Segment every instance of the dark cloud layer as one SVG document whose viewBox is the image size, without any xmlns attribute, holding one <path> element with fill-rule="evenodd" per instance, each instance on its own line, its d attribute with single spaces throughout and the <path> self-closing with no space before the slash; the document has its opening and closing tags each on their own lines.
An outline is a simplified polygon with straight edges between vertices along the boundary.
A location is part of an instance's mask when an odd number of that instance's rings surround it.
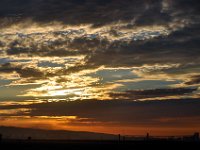
<svg viewBox="0 0 200 150">
<path fill-rule="evenodd" d="M 169 0 L 165 1 L 159 0 L 142 0 L 138 1 L 134 0 L 123 0 L 125 1 L 117 0 L 59 0 L 61 1 L 53 0 L 1 0 L 0 15 L 2 17 L 13 17 L 20 20 L 21 19 L 31 18 L 38 22 L 61 21 L 68 24 L 73 24 L 90 23 L 98 25 L 109 23 L 115 21 L 122 20 L 126 21 L 129 20 L 136 19 L 136 24 L 142 25 L 157 24 L 165 24 L 173 19 L 173 15 L 180 17 L 196 17 L 190 14 L 193 13 L 198 13 L 199 6 L 198 4 L 198 0 L 181 0 L 173 1 Z M 172 5 L 168 8 L 164 3 L 169 3 Z M 140 17 L 137 19 L 138 15 Z"/>
<path fill-rule="evenodd" d="M 120 1 L 114 1 L 110 0 L 102 1 L 97 0 L 93 1 L 87 0 L 70 0 L 66 1 L 62 0 L 61 1 L 51 0 L 46 1 L 44 0 L 32 0 L 26 1 L 2 0 L 1 3 L 1 11 L 0 13 L 2 17 L 12 15 L 22 14 L 23 18 L 30 17 L 36 20 L 41 22 L 48 21 L 57 20 L 73 24 L 82 23 L 92 23 L 97 22 L 102 23 L 110 22 L 114 20 L 118 20 L 127 18 L 128 19 L 133 19 L 133 12 L 141 12 L 142 8 L 144 9 L 145 1 L 137 2 L 128 0 L 129 3 Z M 132 13 L 130 12 L 131 8 L 132 8 Z"/>
<path fill-rule="evenodd" d="M 160 64 L 169 63 L 176 63 L 185 64 L 194 62 L 198 62 L 200 58 L 199 53 L 200 53 L 199 48 L 200 39 L 197 33 L 200 31 L 198 26 L 194 26 L 188 27 L 178 31 L 173 32 L 172 34 L 167 37 L 159 37 L 151 40 L 134 42 L 136 41 L 129 42 L 128 46 L 125 42 L 117 41 L 116 43 L 112 43 L 108 49 L 100 52 L 98 51 L 90 56 L 88 58 L 88 63 L 93 63 L 98 65 L 115 66 L 140 66 L 146 64 L 151 64 L 162 63 Z"/>
<path fill-rule="evenodd" d="M 156 38 L 141 40 L 135 40 L 133 37 L 130 41 L 122 40 L 117 40 L 111 41 L 106 38 L 100 38 L 99 36 L 93 35 L 89 37 L 84 34 L 72 39 L 67 35 L 63 35 L 62 33 L 51 33 L 55 35 L 57 34 L 61 36 L 61 37 L 49 42 L 38 43 L 31 39 L 20 38 L 11 42 L 6 51 L 8 55 L 13 55 L 26 54 L 29 56 L 39 55 L 37 56 L 61 56 L 86 55 L 86 63 L 84 68 L 104 65 L 109 67 L 140 66 L 145 64 L 168 63 L 178 63 L 183 64 L 199 62 L 199 38 L 200 25 L 199 12 L 200 9 L 198 0 L 179 0 L 175 1 L 167 0 L 143 0 L 139 1 L 133 0 L 107 0 L 103 1 L 97 0 L 70 0 L 66 1 L 46 0 L 31 0 L 27 1 L 3 0 L 1 3 L 0 15 L 3 20 L 11 14 L 21 14 L 19 18 L 23 20 L 29 18 L 33 19 L 35 22 L 44 23 L 55 21 L 61 21 L 65 24 L 79 25 L 85 23 L 89 23 L 95 26 L 98 25 L 105 25 L 109 23 L 116 23 L 119 21 L 126 22 L 126 25 L 120 28 L 110 30 L 107 34 L 118 36 L 119 32 L 122 28 L 129 29 L 133 29 L 137 27 L 161 25 L 167 28 L 171 32 L 169 36 L 158 35 Z M 6 27 L 6 20 L 2 22 Z M 24 45 L 27 41 L 29 45 Z"/>
<path fill-rule="evenodd" d="M 6 63 L 1 65 L 0 66 L 0 74 L 3 73 L 16 73 L 22 78 L 32 78 L 32 81 L 36 81 L 42 79 L 49 79 L 51 77 L 59 76 L 69 74 L 73 72 L 75 72 L 83 69 L 82 67 L 78 68 L 77 66 L 75 67 L 70 67 L 67 69 L 63 67 L 63 68 L 56 69 L 54 70 L 48 69 L 42 70 L 36 66 L 30 66 L 18 64 L 17 66 L 15 63 Z"/>
<path fill-rule="evenodd" d="M 43 72 L 33 67 L 25 67 L 18 65 L 14 65 L 10 63 L 5 63 L 7 64 L 0 65 L 0 73 L 13 73 L 15 72 L 19 74 L 21 76 L 19 77 L 26 78 L 32 77 L 41 78 L 45 76 L 45 74 Z"/>
<path fill-rule="evenodd" d="M 160 98 L 168 96 L 175 96 L 182 95 L 186 94 L 191 93 L 197 90 L 198 89 L 182 88 L 173 88 L 171 89 L 161 89 L 145 90 L 139 90 L 133 91 L 135 90 L 130 90 L 125 92 L 115 93 L 110 93 L 110 95 L 112 98 L 116 98 L 118 99 L 122 98 L 134 100 L 135 99 L 156 98 Z"/>
<path fill-rule="evenodd" d="M 193 120 L 200 117 L 200 110 L 199 112 L 200 103 L 199 99 L 189 99 L 187 100 L 176 100 L 154 101 L 138 102 L 122 100 L 99 101 L 93 100 L 79 101 L 63 102 L 43 103 L 39 104 L 8 106 L 0 106 L 1 109 L 27 108 L 32 109 L 29 115 L 34 116 L 77 116 L 81 118 L 87 118 L 91 121 L 110 122 L 118 123 L 126 125 L 131 125 L 138 126 L 136 125 L 149 126 L 147 127 L 154 126 L 158 126 L 162 125 L 163 127 L 168 126 L 175 127 L 179 126 L 182 127 L 195 126 L 199 126 L 200 122 L 199 120 Z M 23 114 L 16 114 L 19 115 L 27 115 L 27 113 Z M 187 120 L 187 118 L 192 118 L 191 120 Z"/>
<path fill-rule="evenodd" d="M 193 76 L 191 80 L 187 82 L 185 83 L 189 85 L 195 84 L 199 84 L 200 82 L 200 75 L 196 75 L 194 76 Z"/>
</svg>

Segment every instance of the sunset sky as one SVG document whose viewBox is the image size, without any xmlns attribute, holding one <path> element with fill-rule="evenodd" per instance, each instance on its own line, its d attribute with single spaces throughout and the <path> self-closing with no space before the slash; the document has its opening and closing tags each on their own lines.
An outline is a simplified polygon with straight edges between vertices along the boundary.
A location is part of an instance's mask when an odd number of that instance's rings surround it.
<svg viewBox="0 0 200 150">
<path fill-rule="evenodd" d="M 58 130 L 65 130 L 86 131 L 132 135 L 143 135 L 148 132 L 155 135 L 182 135 L 200 132 L 200 7 L 199 0 L 0 0 L 0 126 L 10 126 Z"/>
</svg>

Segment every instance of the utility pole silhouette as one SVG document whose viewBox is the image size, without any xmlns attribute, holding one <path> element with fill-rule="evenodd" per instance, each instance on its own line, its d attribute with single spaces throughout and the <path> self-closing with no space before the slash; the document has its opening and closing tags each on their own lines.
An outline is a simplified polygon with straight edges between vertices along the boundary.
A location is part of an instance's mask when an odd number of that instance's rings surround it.
<svg viewBox="0 0 200 150">
<path fill-rule="evenodd" d="M 2 140 L 2 136 L 4 135 L 0 134 L 0 143 Z"/>
<path fill-rule="evenodd" d="M 121 140 L 121 135 L 119 133 L 118 138 L 118 142 L 122 141 Z"/>
<path fill-rule="evenodd" d="M 146 140 L 149 140 L 149 133 L 147 133 L 146 136 Z"/>
</svg>

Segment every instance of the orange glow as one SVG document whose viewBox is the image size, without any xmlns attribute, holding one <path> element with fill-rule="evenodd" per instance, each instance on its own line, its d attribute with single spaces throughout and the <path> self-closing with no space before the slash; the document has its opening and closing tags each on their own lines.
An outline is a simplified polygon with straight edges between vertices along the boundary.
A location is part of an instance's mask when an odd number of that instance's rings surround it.
<svg viewBox="0 0 200 150">
<path fill-rule="evenodd" d="M 179 127 L 162 127 L 161 125 L 157 127 L 147 127 L 143 125 L 139 126 L 129 125 L 123 125 L 112 123 L 96 122 L 92 122 L 79 118 L 76 116 L 54 116 L 48 117 L 50 116 L 30 117 L 31 116 L 17 117 L 14 116 L 6 119 L 2 119 L 0 125 L 3 126 L 12 126 L 14 121 L 15 122 L 14 126 L 17 127 L 32 128 L 50 130 L 62 130 L 83 131 L 95 132 L 104 133 L 114 134 L 131 135 L 145 135 L 146 133 L 150 133 L 150 135 L 162 136 L 189 135 L 194 132 L 200 131 L 200 127 L 196 125 L 195 125 L 191 127 L 191 125 L 187 127 L 187 123 L 185 123 L 185 126 Z M 165 121 L 170 120 L 168 119 L 161 119 Z"/>
</svg>

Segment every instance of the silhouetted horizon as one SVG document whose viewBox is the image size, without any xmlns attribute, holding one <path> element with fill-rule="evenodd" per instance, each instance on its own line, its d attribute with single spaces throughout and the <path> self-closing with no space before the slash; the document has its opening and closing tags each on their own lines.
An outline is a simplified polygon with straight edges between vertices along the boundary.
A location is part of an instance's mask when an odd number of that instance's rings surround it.
<svg viewBox="0 0 200 150">
<path fill-rule="evenodd" d="M 197 141 L 199 140 L 199 133 L 197 132 L 185 135 L 172 135 L 164 136 L 152 135 L 149 133 L 147 133 L 143 135 L 133 135 L 135 134 L 129 135 L 114 134 L 102 133 L 85 131 L 81 131 L 63 130 L 50 130 L 44 129 L 15 127 L 13 126 L 0 126 L 0 131 L 1 139 L 21 139 L 26 140 L 31 137 L 31 139 L 38 140 L 65 140 L 126 140 L 139 140 L 162 139 L 181 140 L 187 140 L 187 138 L 191 141 L 194 135 Z"/>
</svg>

